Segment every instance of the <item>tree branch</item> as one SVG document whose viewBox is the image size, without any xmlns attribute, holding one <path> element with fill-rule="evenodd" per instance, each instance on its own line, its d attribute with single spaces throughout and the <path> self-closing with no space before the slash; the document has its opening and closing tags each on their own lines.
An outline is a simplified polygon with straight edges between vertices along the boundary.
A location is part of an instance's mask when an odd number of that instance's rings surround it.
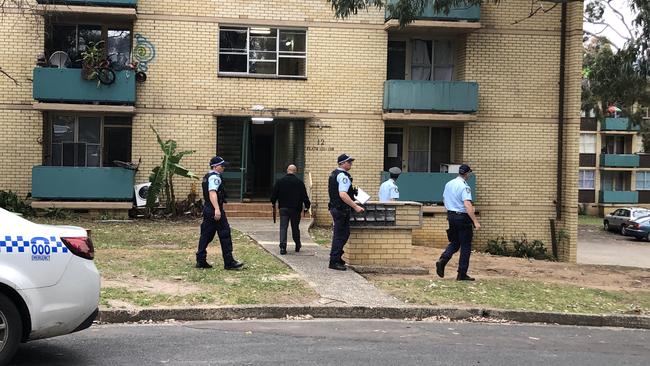
<svg viewBox="0 0 650 366">
<path fill-rule="evenodd" d="M 615 8 L 611 5 L 611 0 L 607 0 L 606 4 L 619 18 L 622 24 L 624 25 L 630 36 L 629 38 L 620 36 L 629 40 L 634 40 L 634 36 L 631 30 L 628 26 L 626 22 L 625 18 L 620 11 Z"/>
<path fill-rule="evenodd" d="M 18 81 L 16 79 L 6 72 L 0 67 L 0 73 L 7 77 L 8 78 L 13 81 L 16 86 L 20 85 Z"/>
<path fill-rule="evenodd" d="M 545 10 L 541 0 L 531 0 L 531 10 L 529 14 L 525 17 L 515 21 L 510 25 L 515 25 L 528 19 L 533 17 L 535 15 L 541 10 L 543 14 L 547 13 L 551 11 L 558 6 L 561 2 L 566 2 L 581 1 L 579 0 L 558 0 L 558 2 L 551 0 L 546 0 L 555 3 L 549 8 Z M 537 9 L 533 9 L 533 4 L 537 1 L 538 5 Z"/>
</svg>

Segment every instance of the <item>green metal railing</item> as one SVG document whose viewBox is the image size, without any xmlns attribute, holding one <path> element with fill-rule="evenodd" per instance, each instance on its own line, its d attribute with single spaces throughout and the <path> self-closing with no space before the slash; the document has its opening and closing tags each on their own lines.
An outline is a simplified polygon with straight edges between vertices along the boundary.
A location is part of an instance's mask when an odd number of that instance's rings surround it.
<svg viewBox="0 0 650 366">
<path fill-rule="evenodd" d="M 384 95 L 383 106 L 384 110 L 411 110 L 468 113 L 472 113 L 478 111 L 478 84 L 474 82 L 452 81 L 429 81 L 407 80 L 386 80 L 384 86 Z"/>
<path fill-rule="evenodd" d="M 638 203 L 638 192 L 634 191 L 600 191 L 599 198 L 599 203 Z"/>
<path fill-rule="evenodd" d="M 600 167 L 638 167 L 640 162 L 639 155 L 635 154 L 602 154 L 600 157 Z"/>
<path fill-rule="evenodd" d="M 621 117 L 619 118 L 606 118 L 601 124 L 601 130 L 606 131 L 639 131 L 641 126 L 637 125 L 632 125 L 628 117 Z"/>
<path fill-rule="evenodd" d="M 68 200 L 94 200 L 129 201 L 133 199 L 134 193 L 134 181 L 135 171 L 123 168 L 107 167 L 72 167 L 50 166 L 33 166 L 32 171 L 32 196 L 37 199 Z"/>
<path fill-rule="evenodd" d="M 444 12 L 434 12 L 432 2 L 431 0 L 424 8 L 422 13 L 417 16 L 417 19 L 430 20 L 455 21 L 480 21 L 480 5 L 475 5 L 457 6 L 450 9 L 449 13 L 445 14 Z M 386 20 L 392 19 L 390 12 L 386 8 L 385 17 Z M 387 3 L 393 5 L 399 0 L 388 0 Z"/>
<path fill-rule="evenodd" d="M 86 102 L 135 104 L 136 95 L 135 76 L 132 71 L 115 71 L 116 79 L 114 83 L 109 85 L 100 84 L 95 80 L 86 80 L 81 77 L 81 69 L 65 68 L 46 68 L 36 67 L 33 72 L 33 99 L 46 102 Z"/>
<path fill-rule="evenodd" d="M 396 183 L 398 187 L 400 195 L 399 201 L 412 201 L 426 203 L 443 203 L 443 193 L 446 183 L 458 176 L 458 174 L 452 173 L 405 172 L 400 175 Z M 475 176 L 471 176 L 468 183 L 472 190 L 473 197 L 475 192 L 476 181 Z M 389 178 L 390 174 L 385 171 L 381 173 L 381 183 Z M 372 197 L 376 197 L 377 192 L 368 192 Z"/>
</svg>

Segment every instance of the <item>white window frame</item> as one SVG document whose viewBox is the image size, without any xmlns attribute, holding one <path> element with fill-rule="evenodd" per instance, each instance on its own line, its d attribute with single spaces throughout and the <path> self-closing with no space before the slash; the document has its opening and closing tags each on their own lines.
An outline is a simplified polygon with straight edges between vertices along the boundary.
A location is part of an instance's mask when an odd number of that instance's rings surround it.
<svg viewBox="0 0 650 366">
<path fill-rule="evenodd" d="M 222 30 L 233 30 L 246 31 L 246 72 L 221 71 L 219 61 L 217 68 L 218 75 L 261 78 L 279 78 L 302 79 L 306 79 L 308 75 L 308 29 L 302 28 L 280 27 L 252 26 L 232 25 L 224 25 L 219 27 L 219 38 Z M 272 30 L 276 30 L 276 50 L 267 52 L 275 52 L 275 57 L 276 69 L 275 74 L 250 73 L 250 48 L 251 28 L 268 28 Z M 305 38 L 305 52 L 289 51 L 280 51 L 280 32 L 304 32 Z M 279 74 L 279 67 L 280 59 L 288 59 L 290 58 L 297 58 L 305 60 L 305 71 L 304 75 L 283 75 Z M 218 57 L 223 54 L 243 55 L 243 52 L 237 52 L 221 51 L 220 45 L 218 45 Z M 265 62 L 274 62 L 270 60 Z"/>
<path fill-rule="evenodd" d="M 595 154 L 596 152 L 596 138 L 597 138 L 596 134 L 590 133 L 581 133 L 580 135 L 579 148 L 579 153 L 582 154 Z M 590 145 L 593 145 L 593 151 L 587 151 L 588 149 L 586 148 Z M 593 139 L 593 143 L 588 141 L 583 141 L 587 136 L 588 138 Z"/>
<path fill-rule="evenodd" d="M 636 189 L 637 191 L 641 191 L 650 190 L 650 171 L 639 171 L 637 172 L 636 173 Z M 643 176 L 642 180 L 639 176 Z M 640 181 L 644 182 L 640 184 L 639 185 Z"/>
<path fill-rule="evenodd" d="M 583 169 L 579 170 L 579 179 L 578 184 L 579 190 L 595 190 L 595 170 L 588 169 Z M 587 173 L 590 173 L 591 177 L 590 178 L 586 177 Z M 591 185 L 587 184 L 585 184 L 591 181 Z"/>
</svg>

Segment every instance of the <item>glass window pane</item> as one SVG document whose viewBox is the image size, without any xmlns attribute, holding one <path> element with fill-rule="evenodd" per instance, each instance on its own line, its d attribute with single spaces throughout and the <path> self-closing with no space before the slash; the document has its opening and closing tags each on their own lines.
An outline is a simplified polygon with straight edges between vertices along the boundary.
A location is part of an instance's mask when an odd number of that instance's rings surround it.
<svg viewBox="0 0 650 366">
<path fill-rule="evenodd" d="M 251 51 L 250 54 L 250 59 L 251 61 L 258 60 L 264 60 L 275 61 L 277 56 L 277 53 L 273 52 Z"/>
<path fill-rule="evenodd" d="M 408 168 L 409 172 L 428 172 L 428 152 L 409 152 L 409 162 Z"/>
<path fill-rule="evenodd" d="M 131 124 L 131 117 L 108 116 L 107 116 L 105 117 L 104 118 L 104 126 L 112 125 L 113 126 L 119 125 L 120 126 L 130 126 Z"/>
<path fill-rule="evenodd" d="M 63 143 L 63 154 L 62 165 L 65 166 L 74 166 L 75 160 L 75 155 L 74 151 L 75 151 L 74 143 Z"/>
<path fill-rule="evenodd" d="M 303 58 L 279 58 L 279 75 L 304 76 L 306 75 L 306 60 Z"/>
<path fill-rule="evenodd" d="M 219 71 L 224 72 L 247 72 L 247 55 L 233 55 L 229 54 L 223 55 L 222 53 L 219 57 Z"/>
<path fill-rule="evenodd" d="M 53 118 L 52 125 L 52 143 L 70 142 L 74 142 L 74 132 L 75 118 L 72 116 L 57 116 Z"/>
<path fill-rule="evenodd" d="M 244 29 L 223 29 L 220 31 L 219 46 L 221 51 L 241 51 L 245 52 L 246 48 L 247 35 L 247 31 L 244 27 Z"/>
<path fill-rule="evenodd" d="M 100 143 L 101 139 L 100 133 L 101 129 L 101 122 L 99 117 L 78 117 L 78 142 L 95 143 Z"/>
<path fill-rule="evenodd" d="M 453 65 L 453 45 L 452 41 L 435 41 L 434 58 L 434 64 L 438 66 L 446 66 Z"/>
<path fill-rule="evenodd" d="M 101 27 L 96 25 L 78 25 L 78 42 L 77 46 L 78 58 L 81 58 L 81 53 L 85 51 L 87 47 L 91 45 L 96 44 L 102 40 Z"/>
<path fill-rule="evenodd" d="M 100 165 L 100 145 L 87 145 L 86 152 L 86 166 L 93 167 L 99 167 Z"/>
<path fill-rule="evenodd" d="M 249 72 L 251 73 L 264 74 L 276 74 L 276 62 L 267 62 L 251 61 L 250 63 L 250 67 Z"/>
<path fill-rule="evenodd" d="M 306 52 L 306 31 L 280 30 L 280 51 L 301 52 Z"/>
<path fill-rule="evenodd" d="M 409 150 L 413 150 L 428 151 L 429 145 L 429 127 L 410 127 L 409 144 Z"/>
<path fill-rule="evenodd" d="M 75 153 L 77 160 L 75 166 L 79 166 L 81 167 L 86 166 L 86 144 L 84 143 L 75 143 Z"/>
<path fill-rule="evenodd" d="M 277 43 L 276 37 L 269 37 L 263 36 L 265 37 L 253 36 L 251 34 L 250 41 L 250 47 L 249 47 L 252 52 L 253 50 L 260 51 L 276 51 L 276 41 Z"/>
<path fill-rule="evenodd" d="M 107 49 L 107 55 L 112 67 L 117 70 L 122 70 L 130 62 L 131 56 L 130 52 L 131 48 L 131 31 L 127 29 L 116 29 L 114 30 L 108 30 Z"/>
<path fill-rule="evenodd" d="M 66 52 L 72 61 L 75 55 L 76 57 L 76 26 L 72 25 L 53 25 L 49 31 L 48 37 L 51 41 L 47 56 L 49 57 L 53 52 L 60 51 Z"/>
<path fill-rule="evenodd" d="M 62 144 L 53 144 L 52 146 L 51 165 L 56 166 L 61 166 L 62 164 Z"/>
<path fill-rule="evenodd" d="M 434 70 L 434 80 L 441 81 L 452 81 L 453 73 L 453 68 L 451 67 L 435 67 Z"/>
</svg>

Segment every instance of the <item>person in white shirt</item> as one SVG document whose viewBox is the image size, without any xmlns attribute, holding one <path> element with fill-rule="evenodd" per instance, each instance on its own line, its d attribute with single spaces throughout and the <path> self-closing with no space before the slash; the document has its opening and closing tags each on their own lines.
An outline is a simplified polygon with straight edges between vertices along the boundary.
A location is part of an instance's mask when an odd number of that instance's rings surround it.
<svg viewBox="0 0 650 366">
<path fill-rule="evenodd" d="M 397 184 L 396 186 L 396 181 L 401 173 L 401 169 L 397 167 L 393 167 L 389 169 L 390 178 L 381 184 L 378 195 L 380 202 L 384 202 L 395 201 L 399 199 L 399 192 Z"/>
</svg>

